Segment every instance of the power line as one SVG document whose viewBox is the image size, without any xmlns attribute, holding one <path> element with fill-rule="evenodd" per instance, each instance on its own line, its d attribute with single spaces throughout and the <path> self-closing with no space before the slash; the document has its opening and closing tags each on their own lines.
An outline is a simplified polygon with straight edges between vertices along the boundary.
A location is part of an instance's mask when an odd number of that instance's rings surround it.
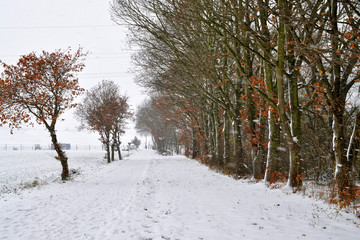
<svg viewBox="0 0 360 240">
<path fill-rule="evenodd" d="M 129 74 L 126 72 L 101 72 L 99 73 L 79 73 L 79 77 L 81 74 L 81 76 L 96 75 L 113 74 L 111 75 L 118 74 Z"/>
<path fill-rule="evenodd" d="M 105 79 L 120 78 L 124 77 L 133 76 L 132 74 L 128 73 L 129 74 L 115 75 L 110 75 L 100 76 L 102 75 L 96 76 L 84 76 L 86 77 L 79 76 L 77 77 L 81 80 L 82 79 Z"/>
<path fill-rule="evenodd" d="M 132 49 L 128 48 L 130 49 L 125 49 L 121 52 L 110 52 L 96 53 L 90 52 L 89 55 L 114 55 L 128 53 L 137 52 L 137 50 Z"/>
<path fill-rule="evenodd" d="M 95 78 L 99 79 L 100 78 L 117 78 L 121 77 L 134 76 L 134 73 L 126 72 L 101 72 L 99 73 L 79 73 L 77 77 L 80 79 L 84 79 Z"/>
<path fill-rule="evenodd" d="M 122 52 L 113 52 L 95 53 L 89 53 L 89 56 L 93 56 L 95 57 L 85 57 L 85 59 L 90 59 L 99 58 L 95 56 L 107 55 L 120 55 L 122 54 L 135 53 L 139 51 L 132 49 L 124 49 L 124 51 Z M 0 55 L 0 57 L 6 58 L 7 57 L 18 57 L 27 54 L 21 54 L 15 55 L 15 54 L 13 55 Z M 109 58 L 118 58 L 116 57 L 106 57 Z M 121 57 L 125 57 L 123 56 L 118 56 Z"/>
<path fill-rule="evenodd" d="M 115 25 L 83 25 L 63 26 L 28 26 L 10 27 L 0 27 L 0 29 L 4 30 L 8 30 L 25 29 L 62 29 L 81 28 L 106 28 L 111 27 L 126 26 L 126 24 L 119 24 Z"/>
<path fill-rule="evenodd" d="M 131 58 L 127 56 L 119 56 L 117 57 L 95 57 L 85 58 L 85 60 L 92 60 L 97 59 L 95 60 L 108 59 L 116 59 L 127 58 Z"/>
<path fill-rule="evenodd" d="M 127 56 L 119 56 L 117 57 L 96 57 L 86 58 L 85 61 L 90 60 L 104 60 L 121 59 L 128 59 L 130 60 L 131 58 Z M 15 58 L 1 58 L 0 56 L 0 60 L 7 61 L 16 61 L 19 59 Z"/>
</svg>

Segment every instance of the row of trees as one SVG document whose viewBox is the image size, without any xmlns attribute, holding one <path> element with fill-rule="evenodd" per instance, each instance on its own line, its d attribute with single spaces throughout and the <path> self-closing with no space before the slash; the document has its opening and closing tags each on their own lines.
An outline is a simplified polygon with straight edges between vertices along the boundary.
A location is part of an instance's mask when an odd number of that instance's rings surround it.
<svg viewBox="0 0 360 240">
<path fill-rule="evenodd" d="M 288 173 L 288 186 L 300 189 L 304 177 L 318 181 L 335 179 L 340 198 L 352 192 L 355 177 L 359 168 L 359 112 L 352 100 L 357 99 L 356 87 L 360 77 L 359 63 L 360 55 L 360 3 L 356 0 L 337 1 L 309 0 L 294 1 L 288 0 L 233 0 L 229 1 L 197 0 L 176 1 L 166 0 L 138 1 L 114 0 L 112 6 L 114 20 L 127 23 L 132 32 L 133 40 L 142 50 L 134 57 L 141 72 L 138 81 L 153 93 L 155 101 L 160 102 L 167 118 L 191 143 L 192 157 L 201 157 L 206 163 L 239 175 L 251 174 L 258 179 L 263 177 L 267 183 L 279 173 Z"/>
<path fill-rule="evenodd" d="M 83 94 L 84 90 L 80 87 L 76 73 L 82 71 L 85 66 L 83 62 L 85 55 L 80 48 L 72 54 L 71 49 L 63 50 L 59 49 L 51 53 L 43 51 L 41 54 L 32 53 L 22 56 L 15 65 L 9 65 L 1 61 L 0 63 L 4 70 L 0 76 L 0 126 L 5 125 L 9 127 L 11 131 L 15 128 L 19 128 L 23 125 L 34 125 L 35 122 L 39 124 L 44 125 L 50 134 L 52 143 L 58 155 L 56 158 L 61 162 L 62 168 L 62 172 L 61 176 L 63 180 L 69 179 L 69 174 L 68 159 L 57 138 L 56 131 L 56 124 L 61 118 L 62 113 L 68 109 L 74 108 L 78 105 L 72 102 L 79 95 Z M 101 141 L 106 145 L 108 161 L 114 160 L 114 151 L 118 148 L 119 159 L 121 159 L 120 144 L 120 135 L 124 133 L 124 123 L 132 116 L 127 103 L 128 98 L 119 94 L 119 89 L 117 85 L 110 81 L 104 81 L 87 92 L 83 102 L 78 108 L 76 112 L 83 125 L 92 130 L 99 132 Z M 110 147 L 111 146 L 112 154 L 110 159 Z"/>
<path fill-rule="evenodd" d="M 167 117 L 172 117 L 166 114 L 166 111 L 163 111 L 159 105 L 159 102 L 155 98 L 149 99 L 151 100 L 146 100 L 143 104 L 138 107 L 136 114 L 136 123 L 135 127 L 139 133 L 143 135 L 152 137 L 152 143 L 160 154 L 169 150 L 179 153 L 179 133 L 178 129 L 174 123 Z"/>
</svg>

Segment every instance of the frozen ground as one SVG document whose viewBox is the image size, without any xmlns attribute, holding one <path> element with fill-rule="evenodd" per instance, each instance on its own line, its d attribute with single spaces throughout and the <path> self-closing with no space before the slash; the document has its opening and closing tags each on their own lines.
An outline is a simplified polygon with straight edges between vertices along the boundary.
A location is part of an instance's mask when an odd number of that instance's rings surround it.
<svg viewBox="0 0 360 240">
<path fill-rule="evenodd" d="M 354 224 L 357 220 L 352 214 L 340 213 L 325 204 L 293 194 L 287 194 L 280 190 L 267 189 L 261 184 L 251 184 L 233 179 L 213 172 L 196 162 L 180 156 L 166 157 L 156 155 L 151 151 L 144 150 L 136 153 L 125 160 L 106 165 L 95 159 L 102 156 L 91 156 L 91 152 L 83 152 L 83 162 L 88 161 L 92 167 L 83 168 L 82 174 L 67 183 L 55 182 L 35 188 L 26 189 L 17 193 L 2 194 L 0 198 L 0 239 L 78 239 L 173 240 L 177 239 L 184 240 L 275 239 L 359 239 L 360 229 Z M 6 170 L 11 165 L 1 164 L 1 171 Z M 17 171 L 10 170 L 11 174 Z"/>
<path fill-rule="evenodd" d="M 55 159 L 56 154 L 55 151 L 35 151 L 31 150 L 25 151 L 11 151 L 0 151 L 0 194 L 17 191 L 26 188 L 31 187 L 34 183 L 42 185 L 51 182 L 59 180 L 62 168 L 60 162 Z M 103 151 L 67 151 L 66 153 L 69 158 L 69 169 L 75 169 L 79 172 L 85 174 L 99 168 L 104 167 L 105 160 L 103 158 L 105 154 Z"/>
</svg>

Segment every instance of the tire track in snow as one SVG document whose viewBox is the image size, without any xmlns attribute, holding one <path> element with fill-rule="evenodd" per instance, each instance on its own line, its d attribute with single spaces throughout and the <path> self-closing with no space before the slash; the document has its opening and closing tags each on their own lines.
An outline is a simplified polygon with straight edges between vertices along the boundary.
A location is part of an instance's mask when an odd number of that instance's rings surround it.
<svg viewBox="0 0 360 240">
<path fill-rule="evenodd" d="M 181 215 L 179 211 L 181 209 L 175 204 L 174 199 L 170 200 L 168 195 L 161 190 L 161 186 L 168 183 L 164 182 L 163 173 L 164 169 L 160 155 L 150 160 L 149 167 L 147 174 L 142 182 L 137 186 L 136 194 L 132 196 L 127 207 L 123 213 L 127 224 L 122 236 L 123 239 L 150 240 L 156 239 L 173 240 L 180 240 L 185 226 L 181 222 L 179 218 L 175 227 L 174 224 L 168 224 L 169 220 L 172 219 L 177 218 L 177 214 Z"/>
<path fill-rule="evenodd" d="M 154 206 L 154 196 L 156 192 L 155 186 L 153 183 L 153 178 L 154 166 L 156 163 L 155 159 L 151 159 L 146 174 L 143 175 L 143 180 L 137 184 L 136 189 L 127 202 L 128 203 L 126 207 L 122 212 L 123 219 L 126 219 L 126 229 L 122 233 L 130 239 L 152 239 L 154 232 L 154 226 L 157 222 L 154 218 L 153 212 Z"/>
</svg>

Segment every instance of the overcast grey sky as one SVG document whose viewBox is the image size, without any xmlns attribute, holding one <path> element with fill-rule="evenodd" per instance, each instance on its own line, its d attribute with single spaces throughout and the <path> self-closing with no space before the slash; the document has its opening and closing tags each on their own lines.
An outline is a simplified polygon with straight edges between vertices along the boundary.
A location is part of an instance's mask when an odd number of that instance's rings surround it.
<svg viewBox="0 0 360 240">
<path fill-rule="evenodd" d="M 0 59 L 9 64 L 15 64 L 20 55 L 27 54 L 33 51 L 39 52 L 43 50 L 52 51 L 59 48 L 64 49 L 68 47 L 76 49 L 80 46 L 91 53 L 87 57 L 85 70 L 79 74 L 80 85 L 84 88 L 88 89 L 104 79 L 112 80 L 120 86 L 122 93 L 128 95 L 133 109 L 143 101 L 144 97 L 140 88 L 134 82 L 134 76 L 131 72 L 131 54 L 135 51 L 130 48 L 126 42 L 127 31 L 125 26 L 118 26 L 111 21 L 109 0 L 0 0 Z M 75 131 L 79 124 L 73 117 L 71 110 L 64 114 L 65 121 L 58 124 L 59 141 L 80 144 L 99 144 L 98 135 Z M 9 135 L 9 129 L 5 127 L 0 128 L 0 144 L 11 144 L 16 143 L 29 144 L 50 142 L 47 131 L 42 127 L 38 126 L 34 128 L 25 127 L 19 131 L 15 131 L 14 135 Z M 133 129 L 129 129 L 124 137 L 124 143 L 133 138 L 136 133 Z"/>
</svg>

